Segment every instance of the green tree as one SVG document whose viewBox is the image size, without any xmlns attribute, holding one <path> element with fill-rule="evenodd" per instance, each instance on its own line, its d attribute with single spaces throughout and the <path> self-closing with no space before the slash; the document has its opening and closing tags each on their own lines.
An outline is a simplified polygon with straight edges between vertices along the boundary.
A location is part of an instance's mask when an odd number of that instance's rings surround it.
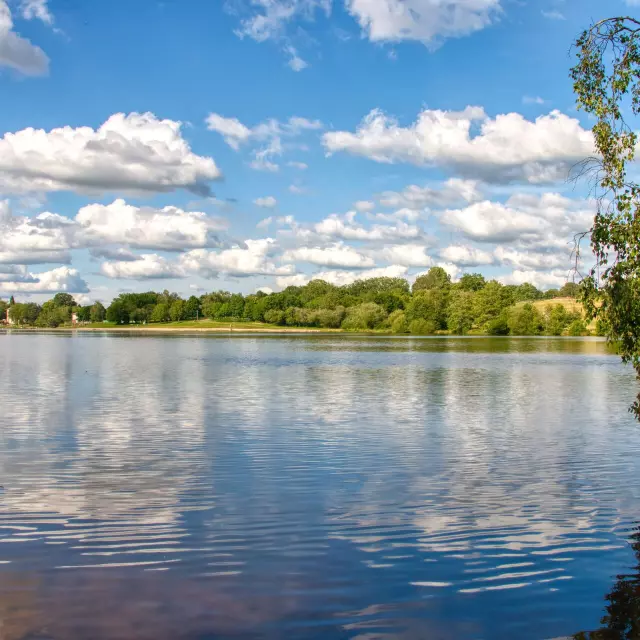
<svg viewBox="0 0 640 640">
<path fill-rule="evenodd" d="M 548 305 L 545 314 L 545 332 L 547 335 L 558 336 L 562 335 L 567 326 L 575 319 L 574 315 L 568 312 L 564 306 L 560 304 Z"/>
<path fill-rule="evenodd" d="M 186 317 L 186 304 L 184 300 L 178 299 L 173 302 L 170 307 L 170 319 L 174 322 L 183 321 Z"/>
<path fill-rule="evenodd" d="M 388 316 L 388 321 L 392 334 L 402 334 L 408 332 L 408 325 L 404 311 L 400 310 L 396 310 Z"/>
<path fill-rule="evenodd" d="M 540 300 L 543 296 L 542 292 L 533 285 L 529 283 L 523 283 L 515 288 L 513 299 L 513 302 L 530 301 Z"/>
<path fill-rule="evenodd" d="M 171 308 L 169 302 L 159 302 L 154 308 L 151 314 L 150 321 L 155 323 L 159 323 L 166 322 L 170 319 L 170 312 Z"/>
<path fill-rule="evenodd" d="M 0 299 L 0 322 L 4 321 L 6 317 L 6 312 L 9 306 L 7 301 Z"/>
<path fill-rule="evenodd" d="M 433 321 L 424 319 L 416 319 L 411 321 L 409 325 L 409 330 L 411 334 L 418 335 L 430 335 L 435 333 L 437 327 Z"/>
<path fill-rule="evenodd" d="M 507 318 L 507 324 L 512 335 L 516 335 L 529 336 L 542 334 L 544 328 L 544 324 L 542 316 L 538 310 L 530 303 L 526 303 L 515 307 L 509 310 Z"/>
<path fill-rule="evenodd" d="M 572 321 L 569 325 L 567 329 L 567 334 L 570 336 L 578 336 L 589 335 L 589 333 L 585 321 L 579 318 Z"/>
<path fill-rule="evenodd" d="M 90 318 L 91 322 L 99 323 L 104 321 L 106 317 L 106 311 L 103 305 L 99 300 L 91 307 L 90 314 Z"/>
<path fill-rule="evenodd" d="M 376 328 L 381 325 L 387 317 L 387 314 L 382 307 L 374 303 L 368 302 L 349 308 L 346 313 L 346 316 L 342 324 L 342 327 L 349 330 L 368 330 Z"/>
<path fill-rule="evenodd" d="M 55 307 L 73 307 L 78 305 L 71 294 L 65 293 L 57 293 L 54 297 L 52 301 Z"/>
<path fill-rule="evenodd" d="M 199 317 L 200 309 L 200 301 L 197 297 L 192 295 L 189 298 L 186 303 L 186 312 L 185 319 L 194 320 Z"/>
<path fill-rule="evenodd" d="M 17 324 L 24 324 L 31 325 L 35 324 L 42 308 L 35 303 L 14 303 L 10 307 L 9 312 L 11 320 Z"/>
<path fill-rule="evenodd" d="M 474 321 L 474 295 L 473 290 L 455 290 L 450 293 L 449 303 L 447 311 L 447 327 L 452 333 L 457 334 L 464 335 L 472 328 Z"/>
<path fill-rule="evenodd" d="M 561 288 L 558 293 L 560 297 L 564 297 L 577 298 L 580 294 L 581 289 L 580 285 L 574 282 L 566 282 Z"/>
<path fill-rule="evenodd" d="M 469 273 L 462 275 L 458 283 L 458 287 L 464 291 L 478 291 L 482 289 L 486 284 L 486 280 L 481 274 L 477 273 L 467 274 Z"/>
<path fill-rule="evenodd" d="M 106 310 L 106 319 L 110 322 L 117 324 L 129 324 L 129 312 L 121 300 L 115 299 Z"/>
<path fill-rule="evenodd" d="M 91 304 L 86 306 L 81 306 L 76 308 L 75 311 L 77 318 L 78 322 L 89 322 L 91 313 Z"/>
<path fill-rule="evenodd" d="M 623 361 L 631 362 L 640 377 L 640 186 L 634 179 L 635 168 L 629 172 L 629 165 L 634 160 L 637 140 L 636 128 L 625 121 L 626 113 L 636 117 L 640 114 L 640 20 L 625 15 L 599 21 L 583 32 L 576 42 L 577 61 L 571 72 L 578 106 L 594 118 L 593 134 L 598 157 L 585 161 L 584 169 L 594 175 L 598 206 L 592 227 L 584 235 L 589 236 L 595 263 L 582 283 L 582 298 L 588 318 L 599 321 L 609 340 L 616 344 Z M 631 409 L 640 419 L 640 395 Z"/>
<path fill-rule="evenodd" d="M 284 324 L 285 318 L 285 314 L 282 310 L 276 309 L 270 309 L 265 312 L 264 317 L 264 321 L 270 324 L 275 324 L 277 325 Z"/>
<path fill-rule="evenodd" d="M 486 284 L 486 286 L 475 294 L 474 299 L 474 314 L 476 324 L 484 328 L 487 323 L 499 317 L 503 310 L 504 310 L 513 304 L 512 290 L 493 280 Z"/>
<path fill-rule="evenodd" d="M 405 311 L 406 317 L 409 322 L 420 319 L 428 321 L 434 325 L 435 329 L 444 329 L 446 326 L 448 295 L 448 291 L 441 289 L 429 289 L 427 290 L 418 290 L 406 307 Z"/>
<path fill-rule="evenodd" d="M 448 273 L 441 267 L 431 267 L 427 273 L 420 276 L 414 282 L 412 289 L 413 293 L 423 290 L 440 289 L 447 288 L 451 283 L 451 279 Z"/>
</svg>

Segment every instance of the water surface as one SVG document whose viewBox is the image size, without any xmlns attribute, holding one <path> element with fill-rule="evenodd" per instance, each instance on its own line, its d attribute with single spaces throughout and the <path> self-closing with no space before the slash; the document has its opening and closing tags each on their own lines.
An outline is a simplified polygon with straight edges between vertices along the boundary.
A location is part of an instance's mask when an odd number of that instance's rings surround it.
<svg viewBox="0 0 640 640">
<path fill-rule="evenodd" d="M 0 333 L 0 528 L 0 639 L 5 640 L 284 638 L 373 640 L 379 638 L 446 640 L 558 638 L 599 626 L 606 594 L 618 575 L 636 562 L 628 538 L 640 514 L 640 430 L 626 410 L 637 392 L 634 374 L 594 339 L 397 338 L 344 336 L 265 336 Z"/>
</svg>

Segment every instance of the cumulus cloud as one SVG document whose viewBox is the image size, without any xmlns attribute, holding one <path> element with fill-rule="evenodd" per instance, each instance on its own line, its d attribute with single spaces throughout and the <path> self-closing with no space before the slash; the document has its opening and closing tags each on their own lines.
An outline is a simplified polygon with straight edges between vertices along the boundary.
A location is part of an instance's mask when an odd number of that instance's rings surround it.
<svg viewBox="0 0 640 640">
<path fill-rule="evenodd" d="M 150 113 L 113 114 L 98 130 L 87 127 L 72 128 L 68 126 L 47 131 L 29 128 L 13 133 L 7 133 L 0 141 L 0 191 L 11 193 L 70 191 L 89 193 L 117 192 L 146 195 L 172 191 L 182 188 L 204 195 L 210 194 L 209 182 L 221 178 L 221 172 L 212 158 L 195 155 L 181 133 L 181 123 L 170 120 L 160 120 Z"/>
<path fill-rule="evenodd" d="M 419 41 L 433 50 L 446 39 L 464 36 L 489 26 L 500 13 L 500 4 L 499 0 L 427 0 L 345 0 L 346 9 L 356 19 L 365 35 L 373 42 Z"/>
<path fill-rule="evenodd" d="M 457 266 L 466 267 L 472 267 L 486 265 L 490 265 L 495 262 L 495 258 L 492 253 L 474 247 L 463 245 L 451 245 L 444 248 L 439 252 L 442 259 Z"/>
<path fill-rule="evenodd" d="M 272 160 L 282 155 L 285 149 L 282 138 L 294 138 L 307 131 L 322 129 L 322 123 L 318 120 L 310 120 L 305 118 L 293 116 L 284 123 L 272 118 L 249 128 L 236 118 L 229 118 L 216 113 L 210 113 L 206 119 L 207 128 L 220 134 L 226 143 L 237 152 L 244 144 L 261 145 L 252 150 L 253 158 L 249 166 L 257 170 L 275 172 L 279 170 L 279 165 Z"/>
<path fill-rule="evenodd" d="M 256 275 L 291 275 L 296 271 L 292 265 L 277 266 L 271 256 L 275 248 L 275 241 L 269 238 L 254 240 L 247 240 L 243 246 L 238 245 L 222 251 L 193 250 L 180 257 L 180 265 L 188 272 L 206 277 L 215 277 L 219 272 L 230 276 L 242 277 Z"/>
<path fill-rule="evenodd" d="M 453 178 L 446 180 L 439 188 L 410 185 L 400 192 L 390 191 L 383 192 L 378 198 L 379 203 L 384 207 L 403 208 L 418 211 L 430 208 L 439 208 L 453 206 L 457 204 L 470 203 L 480 200 L 482 196 L 478 181 Z"/>
<path fill-rule="evenodd" d="M 37 19 L 48 25 L 52 25 L 54 21 L 53 16 L 48 7 L 48 0 L 22 0 L 20 7 L 22 15 L 22 17 L 28 20 Z"/>
<path fill-rule="evenodd" d="M 495 249 L 494 254 L 495 258 L 500 264 L 508 266 L 524 271 L 540 270 L 544 271 L 556 269 L 568 269 L 570 265 L 570 252 L 567 247 L 564 252 L 557 252 L 554 246 L 551 250 L 543 251 L 521 250 L 511 249 L 500 246 Z"/>
<path fill-rule="evenodd" d="M 182 266 L 171 262 L 165 258 L 156 254 L 143 254 L 136 261 L 124 260 L 103 263 L 100 268 L 100 273 L 107 277 L 117 279 L 130 279 L 137 280 L 181 278 L 186 277 L 186 273 Z"/>
<path fill-rule="evenodd" d="M 402 245 L 388 245 L 379 250 L 372 250 L 368 253 L 377 260 L 407 267 L 425 267 L 434 265 L 432 257 L 427 254 L 427 246 L 420 244 L 404 244 Z"/>
<path fill-rule="evenodd" d="M 0 292 L 11 293 L 55 293 L 59 292 L 80 293 L 88 293 L 89 289 L 87 284 L 76 269 L 63 266 L 46 272 L 40 273 L 32 273 L 28 274 L 29 278 L 25 280 L 24 276 L 15 281 L 0 281 Z"/>
<path fill-rule="evenodd" d="M 354 209 L 359 212 L 362 213 L 372 212 L 375 208 L 375 203 L 371 201 L 366 201 L 362 200 L 354 203 Z"/>
<path fill-rule="evenodd" d="M 288 286 L 301 286 L 315 279 L 321 279 L 337 286 L 341 286 L 355 282 L 357 280 L 361 280 L 379 277 L 404 277 L 407 272 L 407 267 L 399 265 L 391 265 L 389 266 L 369 269 L 361 271 L 338 270 L 320 271 L 310 275 L 306 274 L 295 274 L 290 276 L 278 277 L 276 279 L 277 286 L 284 289 Z"/>
<path fill-rule="evenodd" d="M 320 235 L 346 240 L 373 241 L 392 241 L 416 239 L 421 237 L 423 233 L 420 227 L 399 221 L 394 225 L 386 225 L 374 224 L 367 228 L 356 222 L 356 212 L 352 211 L 344 215 L 332 214 L 313 226 L 313 230 Z"/>
<path fill-rule="evenodd" d="M 360 268 L 375 267 L 375 262 L 372 257 L 367 256 L 350 246 L 341 243 L 337 243 L 326 247 L 304 247 L 288 250 L 283 253 L 282 258 L 283 262 L 304 262 L 321 266 L 351 268 Z"/>
<path fill-rule="evenodd" d="M 123 244 L 134 248 L 176 251 L 192 248 L 218 247 L 221 243 L 217 232 L 227 227 L 224 222 L 201 212 L 188 212 L 176 207 L 167 206 L 161 209 L 146 208 L 129 205 L 121 198 L 108 205 L 92 204 L 81 208 L 75 219 L 79 226 L 76 235 L 76 244 L 82 246 L 109 244 Z"/>
<path fill-rule="evenodd" d="M 37 282 L 37 279 L 27 271 L 27 267 L 23 265 L 0 264 L 0 282 Z"/>
<path fill-rule="evenodd" d="M 481 107 L 470 106 L 462 111 L 423 110 L 415 123 L 406 128 L 379 110 L 373 110 L 362 122 L 354 133 L 346 131 L 326 132 L 322 139 L 328 153 L 345 152 L 383 163 L 405 162 L 454 170 L 464 177 L 498 183 L 518 182 L 547 183 L 566 178 L 572 165 L 594 154 L 593 135 L 582 128 L 578 120 L 555 110 L 532 121 L 527 120 L 519 113 L 508 113 L 489 118 Z M 473 137 L 471 129 L 479 125 L 479 132 Z"/>
<path fill-rule="evenodd" d="M 16 70 L 26 75 L 34 76 L 47 74 L 49 67 L 49 59 L 41 48 L 33 44 L 27 39 L 21 36 L 15 31 L 11 12 L 6 0 L 0 0 L 0 67 L 5 66 Z"/>
<path fill-rule="evenodd" d="M 593 203 L 583 200 L 572 200 L 558 194 L 548 193 L 542 195 L 528 194 L 515 194 L 504 203 L 489 201 L 475 203 L 463 209 L 445 211 L 440 219 L 443 224 L 456 228 L 472 240 L 497 243 L 518 241 L 524 244 L 549 244 L 550 239 L 555 238 L 566 244 L 576 232 L 589 230 L 594 211 Z"/>
<path fill-rule="evenodd" d="M 135 254 L 131 251 L 122 247 L 115 248 L 111 247 L 96 247 L 89 250 L 90 255 L 94 258 L 99 259 L 111 260 L 124 262 L 125 260 L 130 262 L 142 259 L 139 254 Z"/>
<path fill-rule="evenodd" d="M 253 201 L 256 206 L 263 208 L 274 208 L 277 204 L 277 199 L 272 196 L 262 197 L 258 198 Z"/>
<path fill-rule="evenodd" d="M 515 270 L 508 274 L 496 278 L 504 284 L 511 284 L 518 285 L 526 283 L 532 284 L 541 290 L 545 290 L 551 288 L 560 288 L 568 281 L 569 269 L 564 271 L 558 270 L 547 272 L 528 270 Z"/>
</svg>

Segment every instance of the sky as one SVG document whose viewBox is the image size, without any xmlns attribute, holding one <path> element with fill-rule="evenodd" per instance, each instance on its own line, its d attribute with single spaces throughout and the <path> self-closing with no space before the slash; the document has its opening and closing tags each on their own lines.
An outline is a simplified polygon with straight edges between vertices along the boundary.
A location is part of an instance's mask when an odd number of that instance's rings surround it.
<svg viewBox="0 0 640 640">
<path fill-rule="evenodd" d="M 572 167 L 593 153 L 592 122 L 576 108 L 568 69 L 573 65 L 572 42 L 593 20 L 637 12 L 638 0 L 210 0 L 0 0 L 0 296 L 40 302 L 59 290 L 73 293 L 79 302 L 109 301 L 123 291 L 169 290 L 186 296 L 221 289 L 249 293 L 259 289 L 276 291 L 318 277 L 339 285 L 382 274 L 412 279 L 438 264 L 455 279 L 470 271 L 507 283 L 530 282 L 543 289 L 560 287 L 571 275 L 573 237 L 589 228 L 595 209 L 587 186 L 569 179 Z"/>
</svg>

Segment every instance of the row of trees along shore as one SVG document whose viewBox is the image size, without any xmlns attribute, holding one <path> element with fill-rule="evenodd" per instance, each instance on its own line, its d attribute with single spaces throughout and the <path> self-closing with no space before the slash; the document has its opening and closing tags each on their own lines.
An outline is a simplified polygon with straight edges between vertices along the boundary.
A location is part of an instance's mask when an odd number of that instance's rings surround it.
<svg viewBox="0 0 640 640">
<path fill-rule="evenodd" d="M 487 282 L 481 274 L 465 274 L 455 284 L 441 267 L 435 267 L 416 279 L 412 287 L 405 279 L 384 277 L 360 280 L 346 286 L 337 286 L 316 279 L 303 286 L 291 286 L 278 293 L 258 292 L 247 296 L 220 291 L 186 299 L 170 292 L 122 293 L 105 308 L 99 301 L 92 305 L 78 306 L 70 294 L 59 293 L 42 305 L 0 301 L 0 317 L 4 317 L 7 306 L 13 324 L 41 327 L 56 327 L 70 324 L 73 312 L 78 323 L 111 323 L 119 325 L 190 321 L 201 319 L 229 322 L 259 322 L 286 327 L 309 327 L 358 331 L 385 331 L 397 334 L 409 333 L 423 335 L 445 332 L 456 334 L 476 333 L 494 335 L 588 335 L 588 330 L 578 305 L 553 303 L 554 298 L 575 298 L 579 292 L 579 284 L 567 283 L 559 290 L 541 291 L 530 284 L 504 285 L 494 280 Z"/>
</svg>

